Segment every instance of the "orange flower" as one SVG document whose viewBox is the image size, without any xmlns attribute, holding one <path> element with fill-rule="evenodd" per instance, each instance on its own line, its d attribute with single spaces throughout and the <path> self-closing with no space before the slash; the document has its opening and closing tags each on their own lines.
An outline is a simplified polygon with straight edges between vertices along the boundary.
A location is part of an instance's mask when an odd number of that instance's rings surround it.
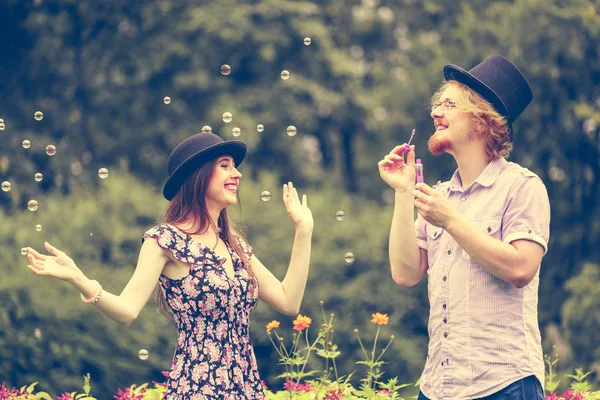
<svg viewBox="0 0 600 400">
<path fill-rule="evenodd" d="M 266 329 L 267 333 L 270 333 L 272 329 L 274 329 L 279 328 L 280 324 L 280 322 L 279 322 L 275 320 L 272 321 L 266 325 Z"/>
<path fill-rule="evenodd" d="M 301 331 L 307 328 L 311 325 L 312 321 L 313 320 L 309 317 L 299 314 L 297 318 L 293 322 L 294 327 L 293 329 L 297 331 Z"/>
<path fill-rule="evenodd" d="M 372 318 L 371 322 L 375 324 L 381 325 L 385 325 L 388 324 L 388 320 L 389 320 L 388 314 L 382 314 L 378 312 L 374 314 L 372 314 Z"/>
</svg>

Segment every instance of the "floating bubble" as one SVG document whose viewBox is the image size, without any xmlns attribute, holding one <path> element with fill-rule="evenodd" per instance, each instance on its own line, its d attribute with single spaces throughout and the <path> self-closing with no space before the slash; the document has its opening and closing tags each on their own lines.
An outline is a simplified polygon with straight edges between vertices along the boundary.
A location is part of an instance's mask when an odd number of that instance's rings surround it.
<svg viewBox="0 0 600 400">
<path fill-rule="evenodd" d="M 145 360 L 148 359 L 149 355 L 148 351 L 145 349 L 140 349 L 138 355 L 141 360 Z"/>
<path fill-rule="evenodd" d="M 171 98 L 169 96 L 165 96 L 163 100 L 164 102 L 164 104 L 170 104 L 171 102 Z"/>
<path fill-rule="evenodd" d="M 36 211 L 38 208 L 38 202 L 35 200 L 30 200 L 28 203 L 28 209 L 31 211 Z"/>
<path fill-rule="evenodd" d="M 5 128 L 5 123 L 3 119 L 0 119 L 0 130 L 4 130 Z"/>
<path fill-rule="evenodd" d="M 296 135 L 297 131 L 296 127 L 292 125 L 291 125 L 287 127 L 286 132 L 288 136 L 292 137 Z"/>
<path fill-rule="evenodd" d="M 224 112 L 222 116 L 222 120 L 226 123 L 228 123 L 232 121 L 232 114 L 229 112 Z"/>
<path fill-rule="evenodd" d="M 349 264 L 353 263 L 355 259 L 355 257 L 353 253 L 351 252 L 346 252 L 344 256 L 344 261 Z"/>
<path fill-rule="evenodd" d="M 43 113 L 41 111 L 37 111 L 34 113 L 34 117 L 37 121 L 41 121 L 43 118 Z"/>
<path fill-rule="evenodd" d="M 28 254 L 28 247 L 22 247 L 20 251 L 21 255 L 25 255 L 24 256 Z"/>
<path fill-rule="evenodd" d="M 49 156 L 54 156 L 56 153 L 56 147 L 53 145 L 48 145 L 46 148 L 46 154 Z"/>
<path fill-rule="evenodd" d="M 284 81 L 285 80 L 289 79 L 290 75 L 289 71 L 285 70 L 284 69 L 281 73 L 281 77 Z"/>
<path fill-rule="evenodd" d="M 312 41 L 310 37 L 305 37 L 303 42 L 305 42 L 303 43 L 307 46 L 310 45 Z"/>
<path fill-rule="evenodd" d="M 42 226 L 41 224 L 37 224 L 35 228 L 36 230 L 36 231 L 40 232 L 42 230 Z"/>
<path fill-rule="evenodd" d="M 42 333 L 40 329 L 39 328 L 35 328 L 34 332 L 34 336 L 38 339 L 41 339 L 42 335 Z"/>
<path fill-rule="evenodd" d="M 232 130 L 232 135 L 236 137 L 240 136 L 241 134 L 241 129 L 238 127 L 234 127 Z"/>
<path fill-rule="evenodd" d="M 34 176 L 35 181 L 37 182 L 41 182 L 43 179 L 43 174 L 38 172 Z"/>
<path fill-rule="evenodd" d="M 23 148 L 28 149 L 30 148 L 31 144 L 32 143 L 28 140 L 23 140 L 22 144 Z"/>
<path fill-rule="evenodd" d="M 207 125 L 202 127 L 202 131 L 200 132 L 205 133 L 212 133 L 212 128 L 209 126 Z"/>
<path fill-rule="evenodd" d="M 270 192 L 268 191 L 262 191 L 260 195 L 260 199 L 264 202 L 266 202 L 270 201 L 272 196 Z"/>
<path fill-rule="evenodd" d="M 264 125 L 260 124 L 258 124 L 257 127 L 257 131 L 259 132 L 263 132 L 264 130 Z"/>
<path fill-rule="evenodd" d="M 3 183 L 2 181 L 1 187 L 2 191 L 7 192 L 11 190 L 11 186 L 12 186 L 10 182 L 8 181 L 4 181 Z"/>
<path fill-rule="evenodd" d="M 230 74 L 231 72 L 231 67 L 229 65 L 225 64 L 220 67 L 221 74 L 226 76 Z"/>
<path fill-rule="evenodd" d="M 345 216 L 345 212 L 341 210 L 339 210 L 338 212 L 337 210 L 335 217 L 337 221 L 341 221 L 343 220 Z"/>
<path fill-rule="evenodd" d="M 4 124 L 5 123 L 3 119 L 0 119 L 0 124 Z"/>
<path fill-rule="evenodd" d="M 106 168 L 100 168 L 98 171 L 98 176 L 102 179 L 106 179 L 108 176 L 108 169 Z"/>
</svg>

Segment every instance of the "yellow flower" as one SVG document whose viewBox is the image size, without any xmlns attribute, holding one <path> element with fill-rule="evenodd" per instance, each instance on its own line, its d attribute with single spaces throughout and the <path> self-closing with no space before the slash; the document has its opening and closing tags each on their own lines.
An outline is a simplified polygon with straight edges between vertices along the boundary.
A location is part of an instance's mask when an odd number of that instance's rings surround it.
<svg viewBox="0 0 600 400">
<path fill-rule="evenodd" d="M 311 325 L 312 321 L 313 320 L 309 317 L 299 314 L 297 318 L 293 321 L 293 325 L 294 325 L 293 329 L 297 331 L 301 331 L 307 328 Z"/>
<path fill-rule="evenodd" d="M 387 325 L 389 319 L 388 314 L 382 314 L 378 312 L 374 314 L 372 314 L 372 318 L 371 322 L 375 324 L 382 325 Z"/>
<path fill-rule="evenodd" d="M 270 333 L 272 329 L 274 329 L 279 328 L 280 324 L 280 322 L 279 322 L 275 320 L 272 321 L 266 325 L 266 329 L 267 333 Z"/>
</svg>

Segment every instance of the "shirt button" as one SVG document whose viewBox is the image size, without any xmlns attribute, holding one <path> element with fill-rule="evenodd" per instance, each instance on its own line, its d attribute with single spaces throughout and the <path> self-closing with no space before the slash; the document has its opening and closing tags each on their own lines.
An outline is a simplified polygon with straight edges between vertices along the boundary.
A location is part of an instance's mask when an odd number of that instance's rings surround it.
<svg viewBox="0 0 600 400">
<path fill-rule="evenodd" d="M 447 338 L 448 337 L 448 333 L 446 332 L 444 332 L 444 338 Z"/>
<path fill-rule="evenodd" d="M 447 276 L 444 276 L 443 279 L 443 281 L 446 281 L 447 280 Z"/>
<path fill-rule="evenodd" d="M 528 233 L 531 234 L 533 232 L 530 230 L 528 230 Z"/>
<path fill-rule="evenodd" d="M 442 306 L 444 310 L 448 307 L 447 306 L 445 302 Z"/>
<path fill-rule="evenodd" d="M 443 321 L 445 323 L 447 323 L 447 318 L 444 318 Z"/>
<path fill-rule="evenodd" d="M 451 254 L 451 250 L 449 249 L 447 252 L 448 256 L 449 255 Z"/>
</svg>

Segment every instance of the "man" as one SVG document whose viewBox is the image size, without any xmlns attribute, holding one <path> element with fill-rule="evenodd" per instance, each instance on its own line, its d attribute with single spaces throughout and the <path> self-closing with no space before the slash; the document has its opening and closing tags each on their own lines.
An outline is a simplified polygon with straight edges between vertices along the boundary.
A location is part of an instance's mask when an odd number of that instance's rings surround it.
<svg viewBox="0 0 600 400">
<path fill-rule="evenodd" d="M 413 145 L 404 157 L 404 144 L 393 149 L 378 165 L 382 179 L 395 189 L 395 205 L 390 235 L 389 252 L 392 277 L 401 286 L 415 286 L 427 272 L 430 309 L 428 329 L 430 339 L 426 363 L 421 379 L 420 399 L 543 399 L 544 365 L 537 314 L 539 267 L 549 239 L 550 206 L 545 186 L 537 175 L 514 163 L 505 160 L 512 148 L 512 124 L 532 100 L 532 92 L 524 76 L 511 62 L 496 54 L 468 71 L 454 65 L 444 66 L 445 81 L 432 98 L 432 109 L 435 131 L 427 145 L 433 154 L 450 153 L 459 167 L 450 180 L 432 187 L 424 183 L 415 183 L 415 154 Z M 415 207 L 419 213 L 414 222 Z"/>
</svg>

